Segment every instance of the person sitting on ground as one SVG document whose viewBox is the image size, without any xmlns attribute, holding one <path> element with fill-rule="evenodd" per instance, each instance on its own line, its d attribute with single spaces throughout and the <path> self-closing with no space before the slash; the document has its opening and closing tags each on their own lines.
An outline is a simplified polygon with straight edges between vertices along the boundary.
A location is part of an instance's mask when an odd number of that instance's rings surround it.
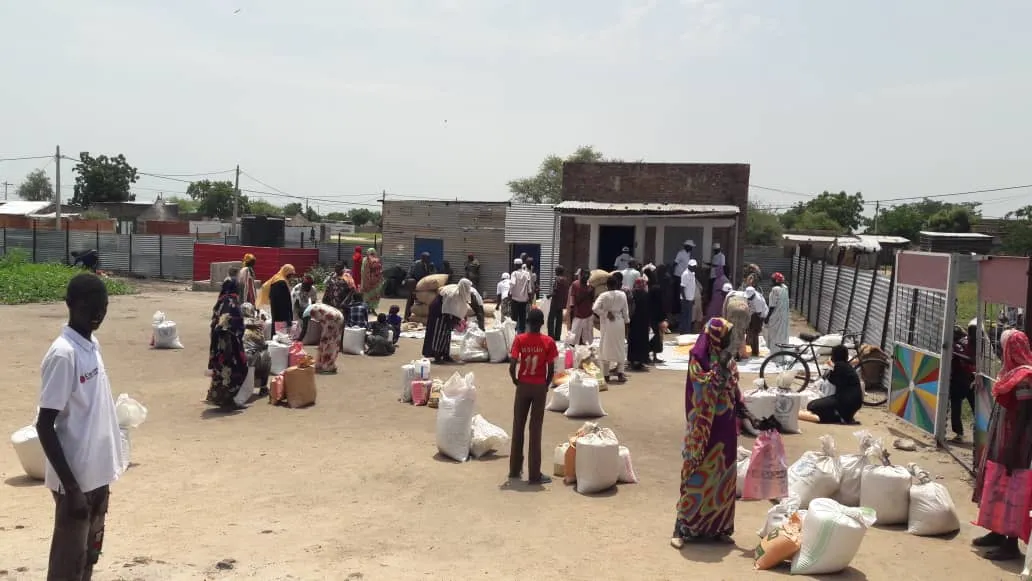
<svg viewBox="0 0 1032 581">
<path fill-rule="evenodd" d="M 849 362 L 849 349 L 843 345 L 835 345 L 831 350 L 832 371 L 827 375 L 827 381 L 835 386 L 835 393 L 810 402 L 807 407 L 808 411 L 818 416 L 820 423 L 837 423 L 856 424 L 855 415 L 863 405 L 863 392 L 859 377 Z"/>
<path fill-rule="evenodd" d="M 72 266 L 77 266 L 81 264 L 82 267 L 96 274 L 99 261 L 99 253 L 94 249 L 90 249 L 85 251 L 79 252 L 74 251 L 70 253 L 74 260 Z"/>
<path fill-rule="evenodd" d="M 370 324 L 369 329 L 370 331 L 365 340 L 365 354 L 371 356 L 389 356 L 394 354 L 395 350 L 395 345 L 391 342 L 390 335 L 391 328 L 386 314 L 380 313 L 377 317 L 376 321 Z"/>
<path fill-rule="evenodd" d="M 396 305 L 392 305 L 389 310 L 389 313 L 387 317 L 388 323 L 393 332 L 393 342 L 396 346 L 400 338 L 402 319 L 400 315 L 400 308 Z"/>
<path fill-rule="evenodd" d="M 549 484 L 552 478 L 541 472 L 543 418 L 548 390 L 554 375 L 554 362 L 559 355 L 555 340 L 541 332 L 545 321 L 544 313 L 537 309 L 529 311 L 526 319 L 528 331 L 517 336 L 513 342 L 510 357 L 509 375 L 516 388 L 515 395 L 513 429 L 510 456 L 509 479 L 520 479 L 524 457 L 524 437 L 529 415 L 528 480 L 531 484 Z"/>
<path fill-rule="evenodd" d="M 347 308 L 347 327 L 354 327 L 368 328 L 369 322 L 369 313 L 367 305 L 362 300 L 359 294 L 354 294 L 350 304 Z"/>
</svg>

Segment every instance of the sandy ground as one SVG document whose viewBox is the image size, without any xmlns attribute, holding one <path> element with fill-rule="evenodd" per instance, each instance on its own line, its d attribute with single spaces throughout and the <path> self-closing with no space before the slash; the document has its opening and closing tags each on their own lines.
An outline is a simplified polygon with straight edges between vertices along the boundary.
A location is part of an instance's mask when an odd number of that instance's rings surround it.
<svg viewBox="0 0 1032 581">
<path fill-rule="evenodd" d="M 560 483 L 541 488 L 506 484 L 507 460 L 501 458 L 458 464 L 436 458 L 434 410 L 398 404 L 399 366 L 418 355 L 419 341 L 405 340 L 394 358 L 342 357 L 342 375 L 318 378 L 319 402 L 310 409 L 290 410 L 258 402 L 235 416 L 212 415 L 200 401 L 206 391 L 207 323 L 214 294 L 183 292 L 182 287 L 148 285 L 140 295 L 113 299 L 109 315 L 99 334 L 115 393 L 128 392 L 149 407 L 149 419 L 133 436 L 133 466 L 114 487 L 105 548 L 95 579 L 349 579 L 378 580 L 439 579 L 607 579 L 611 580 L 736 579 L 787 576 L 787 570 L 753 573 L 751 556 L 769 503 L 739 502 L 734 547 L 689 547 L 679 552 L 668 546 L 677 495 L 683 427 L 683 373 L 655 371 L 632 376 L 631 382 L 602 394 L 609 416 L 603 420 L 631 450 L 640 482 L 597 496 L 583 496 Z M 915 538 L 896 528 L 870 530 L 852 567 L 837 579 L 1011 579 L 1021 565 L 1001 566 L 981 560 L 968 546 L 979 531 L 967 524 L 974 517 L 967 474 L 947 455 L 927 449 L 912 453 L 894 452 L 896 463 L 920 462 L 950 487 L 965 524 L 955 539 Z M 0 578 L 43 579 L 52 523 L 53 504 L 45 488 L 24 478 L 13 450 L 5 444 L 0 455 Z M 0 411 L 0 427 L 6 435 L 31 421 L 37 393 L 39 360 L 65 318 L 63 305 L 0 307 L 6 399 Z M 512 390 L 504 365 L 477 364 L 460 367 L 477 375 L 479 411 L 489 420 L 509 428 Z M 159 308 L 179 323 L 185 350 L 157 352 L 148 349 L 150 317 Z M 791 461 L 817 444 L 817 436 L 832 432 L 842 453 L 855 449 L 851 428 L 805 425 L 805 434 L 785 438 Z M 548 411 L 545 423 L 545 461 L 550 469 L 553 448 L 582 423 Z M 903 425 L 873 410 L 861 414 L 864 425 L 887 439 Z M 218 562 L 233 559 L 232 569 L 217 569 Z M 435 375 L 450 374 L 455 368 L 436 367 Z"/>
</svg>

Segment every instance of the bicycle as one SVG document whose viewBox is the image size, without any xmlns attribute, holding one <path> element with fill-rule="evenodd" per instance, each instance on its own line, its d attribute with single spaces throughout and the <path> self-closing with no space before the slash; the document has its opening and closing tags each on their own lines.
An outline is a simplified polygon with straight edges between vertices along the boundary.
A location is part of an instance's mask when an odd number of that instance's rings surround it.
<svg viewBox="0 0 1032 581">
<path fill-rule="evenodd" d="M 770 354 L 761 365 L 759 376 L 765 388 L 771 387 L 765 377 L 776 376 L 775 387 L 802 393 L 814 380 L 826 378 L 831 368 L 822 364 L 819 349 L 828 349 L 831 345 L 817 344 L 822 334 L 800 333 L 798 337 L 805 343 L 801 344 L 784 343 L 775 345 L 779 350 Z M 877 356 L 863 354 L 860 334 L 844 328 L 840 333 L 842 337 L 841 345 L 845 346 L 853 353 L 849 361 L 860 380 L 864 395 L 864 406 L 882 406 L 888 399 L 888 391 L 884 385 L 884 377 L 889 364 L 887 360 Z M 811 370 L 810 362 L 817 366 L 818 373 L 816 377 Z M 791 381 L 786 381 L 785 373 L 795 370 L 794 374 L 790 376 Z M 867 382 L 865 378 L 872 378 L 871 383 Z"/>
</svg>

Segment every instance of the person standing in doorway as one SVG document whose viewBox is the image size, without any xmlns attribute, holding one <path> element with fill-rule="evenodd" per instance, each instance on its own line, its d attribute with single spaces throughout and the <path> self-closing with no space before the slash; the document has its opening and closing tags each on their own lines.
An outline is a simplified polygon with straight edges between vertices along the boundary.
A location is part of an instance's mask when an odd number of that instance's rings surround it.
<svg viewBox="0 0 1032 581">
<path fill-rule="evenodd" d="M 679 250 L 675 258 L 674 271 L 674 277 L 680 277 L 688 266 L 688 263 L 693 260 L 693 253 L 695 245 L 693 240 L 685 240 L 682 249 Z"/>
<path fill-rule="evenodd" d="M 634 259 L 630 252 L 630 247 L 623 247 L 620 255 L 616 259 L 614 264 L 615 270 L 622 271 L 628 268 Z"/>
<path fill-rule="evenodd" d="M 527 317 L 532 298 L 533 284 L 531 273 L 525 269 L 521 260 L 517 259 L 514 263 L 514 270 L 510 278 L 510 297 L 511 303 L 510 307 L 517 325 L 517 332 L 522 333 L 526 331 Z"/>
<path fill-rule="evenodd" d="M 55 519 L 47 578 L 53 580 L 89 580 L 102 552 L 109 501 L 109 486 L 122 475 L 122 443 L 113 396 L 98 342 L 94 335 L 104 321 L 108 306 L 108 296 L 104 283 L 93 274 L 78 274 L 67 285 L 65 302 L 69 312 L 68 322 L 43 358 L 41 369 L 41 389 L 36 430 L 47 461 L 45 483 L 56 503 Z"/>
<path fill-rule="evenodd" d="M 473 253 L 469 253 L 467 259 L 464 270 L 465 274 L 465 278 L 469 279 L 476 290 L 480 291 L 481 271 L 481 266 L 479 261 Z"/>
<path fill-rule="evenodd" d="M 697 291 L 697 281 L 696 277 L 697 261 L 690 259 L 680 277 L 680 296 L 681 310 L 678 328 L 678 332 L 682 334 L 690 333 L 692 331 L 693 309 L 695 301 L 698 300 Z"/>
<path fill-rule="evenodd" d="M 523 465 L 524 437 L 529 415 L 528 470 L 528 483 L 541 485 L 551 483 L 551 478 L 541 472 L 541 457 L 543 422 L 547 393 L 554 377 L 554 362 L 559 355 L 554 339 L 540 333 L 544 322 L 544 314 L 536 308 L 527 315 L 528 331 L 515 337 L 511 351 L 509 371 L 511 380 L 516 387 L 511 451 L 510 456 L 509 479 L 520 479 Z"/>
<path fill-rule="evenodd" d="M 570 294 L 569 325 L 573 338 L 572 345 L 592 345 L 594 337 L 594 320 L 593 305 L 595 297 L 593 288 L 589 285 L 590 273 L 589 269 L 580 269 L 576 281 L 571 285 Z"/>
<path fill-rule="evenodd" d="M 720 268 L 722 272 L 726 272 L 726 257 L 722 251 L 721 244 L 718 242 L 714 242 L 712 250 L 713 253 L 711 261 L 708 265 L 710 269 L 710 284 L 711 292 L 714 292 L 719 289 L 713 287 L 718 277 L 718 268 Z"/>
<path fill-rule="evenodd" d="M 565 268 L 558 265 L 555 269 L 555 278 L 552 289 L 547 323 L 549 336 L 556 341 L 560 341 L 563 325 L 563 321 L 564 311 L 567 306 L 570 289 L 570 281 L 565 275 Z"/>
<path fill-rule="evenodd" d="M 414 261 L 409 270 L 405 283 L 408 290 L 408 296 L 406 302 L 404 316 L 406 321 L 410 319 L 413 304 L 415 299 L 415 291 L 417 283 L 427 276 L 435 274 L 436 270 L 434 265 L 431 261 L 429 252 L 422 252 L 419 259 Z"/>
</svg>

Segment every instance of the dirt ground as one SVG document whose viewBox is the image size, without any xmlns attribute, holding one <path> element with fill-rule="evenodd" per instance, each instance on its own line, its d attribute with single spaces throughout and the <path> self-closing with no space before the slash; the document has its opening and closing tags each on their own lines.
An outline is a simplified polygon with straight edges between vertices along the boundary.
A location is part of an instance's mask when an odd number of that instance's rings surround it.
<svg viewBox="0 0 1032 581">
<path fill-rule="evenodd" d="M 342 356 L 340 376 L 318 378 L 318 405 L 301 411 L 270 406 L 261 400 L 235 416 L 212 414 L 204 404 L 209 313 L 215 295 L 189 292 L 171 285 L 147 285 L 139 295 L 115 298 L 99 335 L 115 393 L 127 392 L 149 407 L 147 423 L 133 433 L 133 466 L 114 487 L 104 551 L 95 580 L 175 579 L 534 580 L 550 576 L 566 579 L 648 580 L 772 578 L 788 571 L 752 572 L 752 552 L 769 503 L 739 502 L 734 546 L 690 546 L 679 552 L 669 546 L 678 487 L 683 429 L 683 373 L 658 371 L 632 375 L 630 382 L 602 394 L 609 416 L 602 420 L 631 451 L 640 482 L 597 496 L 583 496 L 559 482 L 543 488 L 506 484 L 507 462 L 503 457 L 458 464 L 436 458 L 434 410 L 399 404 L 399 366 L 418 355 L 420 341 L 402 340 L 400 353 L 390 359 Z M 981 560 L 968 546 L 979 530 L 967 524 L 975 515 L 967 473 L 946 455 L 928 448 L 911 453 L 893 451 L 895 463 L 919 462 L 949 486 L 965 526 L 955 538 L 916 538 L 895 527 L 870 530 L 852 567 L 837 579 L 1013 579 L 1021 564 L 1002 566 Z M 44 487 L 23 477 L 13 448 L 3 445 L 0 454 L 0 578 L 43 579 L 51 533 L 53 504 Z M 31 421 L 39 387 L 39 361 L 66 317 L 63 305 L 0 307 L 6 399 L 0 410 L 0 427 L 6 435 Z M 512 392 L 505 365 L 435 366 L 434 376 L 473 371 L 478 381 L 478 412 L 509 430 Z M 816 445 L 819 435 L 833 433 L 842 453 L 854 451 L 853 428 L 804 425 L 805 434 L 784 437 L 791 461 Z M 155 352 L 148 348 L 151 314 L 160 308 L 178 323 L 185 350 Z M 551 469 L 552 449 L 582 423 L 548 411 L 545 422 L 545 464 Z M 903 425 L 874 410 L 861 412 L 863 425 L 890 442 Z"/>
</svg>

